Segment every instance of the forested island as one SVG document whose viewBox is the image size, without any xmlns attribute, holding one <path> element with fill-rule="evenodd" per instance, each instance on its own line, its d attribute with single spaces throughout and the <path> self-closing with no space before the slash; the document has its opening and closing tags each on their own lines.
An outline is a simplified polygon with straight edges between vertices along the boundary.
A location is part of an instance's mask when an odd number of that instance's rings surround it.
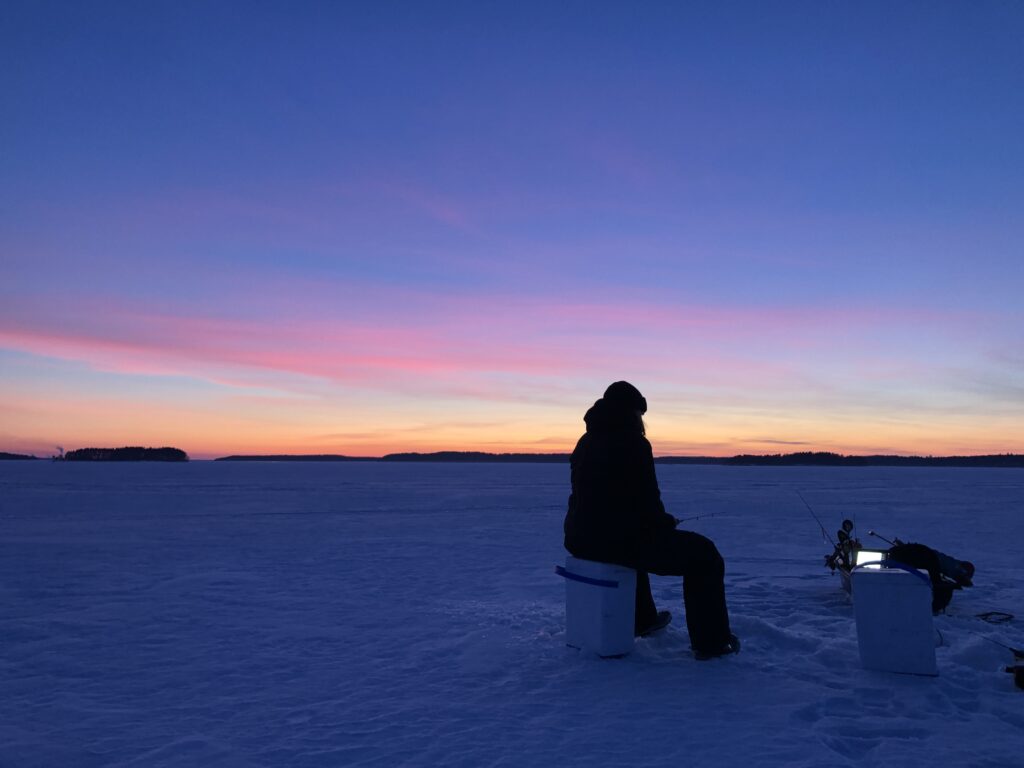
<svg viewBox="0 0 1024 768">
<path fill-rule="evenodd" d="M 0 452 L 0 461 L 11 460 L 37 460 L 38 457 L 31 455 L 27 455 L 3 452 Z"/>
<path fill-rule="evenodd" d="M 674 464 L 752 466 L 887 466 L 1000 467 L 1024 468 L 1024 454 L 1003 454 L 972 456 L 947 456 L 845 455 L 828 452 L 799 452 L 787 454 L 755 455 L 738 455 L 730 457 L 686 456 L 661 456 L 654 459 L 657 464 Z M 355 457 L 331 454 L 307 455 L 255 455 L 222 457 L 216 461 L 336 461 L 429 462 L 468 463 L 569 463 L 570 453 L 493 453 L 470 451 L 442 451 L 429 453 L 410 452 L 389 454 L 379 457 Z"/>
<path fill-rule="evenodd" d="M 189 460 L 187 453 L 180 449 L 170 447 L 150 448 L 132 446 L 117 448 L 86 448 L 68 451 L 61 457 L 54 457 L 58 461 L 148 461 L 171 462 L 185 462 Z"/>
</svg>

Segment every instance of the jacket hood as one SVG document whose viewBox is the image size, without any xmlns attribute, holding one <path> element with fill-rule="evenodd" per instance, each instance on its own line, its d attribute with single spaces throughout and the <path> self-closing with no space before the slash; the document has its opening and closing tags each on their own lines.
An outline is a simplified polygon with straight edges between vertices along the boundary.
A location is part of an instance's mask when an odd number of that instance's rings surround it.
<svg viewBox="0 0 1024 768">
<path fill-rule="evenodd" d="M 626 381 L 617 381 L 607 387 L 602 399 L 609 403 L 614 403 L 634 411 L 638 411 L 642 414 L 647 412 L 647 403 L 645 398 L 635 386 Z"/>
<path fill-rule="evenodd" d="M 636 410 L 620 402 L 600 398 L 586 413 L 584 417 L 587 433 L 606 431 L 621 431 L 643 433 L 642 421 L 636 414 Z"/>
</svg>

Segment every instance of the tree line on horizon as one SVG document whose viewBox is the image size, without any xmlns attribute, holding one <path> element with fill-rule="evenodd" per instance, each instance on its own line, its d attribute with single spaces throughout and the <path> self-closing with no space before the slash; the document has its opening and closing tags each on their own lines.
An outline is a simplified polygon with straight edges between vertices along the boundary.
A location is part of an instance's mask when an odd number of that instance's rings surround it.
<svg viewBox="0 0 1024 768">
<path fill-rule="evenodd" d="M 846 455 L 830 452 L 795 452 L 797 453 L 760 455 L 745 454 L 728 457 L 688 456 L 663 456 L 654 458 L 655 463 L 667 464 L 781 466 L 907 466 L 1024 467 L 1024 455 L 1006 453 L 972 456 L 950 456 Z M 484 463 L 568 463 L 571 453 L 493 453 L 473 451 L 440 451 L 427 453 L 410 452 L 387 454 L 380 457 L 360 457 L 332 454 L 302 455 L 236 455 L 219 458 L 215 461 L 349 461 Z"/>
<path fill-rule="evenodd" d="M 117 448 L 86 448 L 69 451 L 58 457 L 54 457 L 54 461 L 146 461 L 185 462 L 189 460 L 187 453 L 180 449 L 171 447 L 149 448 L 134 446 Z"/>
<path fill-rule="evenodd" d="M 727 457 L 689 456 L 659 456 L 654 463 L 667 464 L 755 466 L 936 466 L 959 467 L 1007 467 L 1024 468 L 1024 455 L 1013 453 L 964 456 L 845 455 L 831 452 L 798 452 L 786 454 L 744 454 Z M 434 462 L 457 463 L 569 463 L 571 453 L 492 453 L 476 451 L 440 451 L 427 453 L 411 452 L 393 453 L 378 457 L 360 457 L 335 454 L 301 454 L 235 455 L 218 458 L 214 461 L 341 462 Z M 82 448 L 52 457 L 56 461 L 164 461 L 175 462 L 190 461 L 187 452 L 170 447 L 148 448 L 133 446 L 117 448 Z M 0 460 L 36 460 L 37 456 L 0 452 Z"/>
</svg>

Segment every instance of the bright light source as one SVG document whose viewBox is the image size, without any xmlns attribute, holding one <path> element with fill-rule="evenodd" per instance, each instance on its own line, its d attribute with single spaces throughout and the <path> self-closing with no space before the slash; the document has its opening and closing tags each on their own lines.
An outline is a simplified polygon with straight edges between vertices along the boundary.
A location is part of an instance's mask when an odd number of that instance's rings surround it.
<svg viewBox="0 0 1024 768">
<path fill-rule="evenodd" d="M 859 566 L 866 563 L 874 563 L 876 564 L 864 566 L 868 569 L 880 569 L 881 565 L 878 562 L 886 559 L 886 552 L 862 549 L 855 552 L 855 565 Z"/>
</svg>

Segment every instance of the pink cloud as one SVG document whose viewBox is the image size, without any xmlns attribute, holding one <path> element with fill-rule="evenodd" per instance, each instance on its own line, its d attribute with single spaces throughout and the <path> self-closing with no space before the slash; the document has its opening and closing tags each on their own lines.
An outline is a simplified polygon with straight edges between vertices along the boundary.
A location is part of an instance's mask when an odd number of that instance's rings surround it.
<svg viewBox="0 0 1024 768">
<path fill-rule="evenodd" d="M 796 387 L 806 385 L 819 363 L 807 351 L 834 354 L 836 339 L 890 327 L 934 329 L 952 324 L 948 316 L 911 309 L 785 307 L 768 309 L 662 305 L 634 302 L 564 302 L 506 296 L 478 297 L 428 295 L 398 290 L 391 294 L 379 287 L 320 285 L 307 291 L 290 282 L 276 286 L 254 285 L 251 290 L 268 297 L 264 316 L 240 317 L 160 311 L 131 302 L 68 299 L 56 307 L 40 307 L 28 301 L 12 301 L 0 309 L 0 344 L 39 354 L 85 361 L 102 369 L 128 373 L 192 375 L 237 386 L 296 386 L 275 376 L 317 378 L 348 386 L 439 393 L 482 399 L 541 399 L 572 395 L 574 382 L 635 372 L 645 380 L 668 387 Z M 924 363 L 904 356 L 896 359 L 869 350 L 856 352 L 862 376 L 913 375 Z M 340 291 L 355 302 L 331 300 Z"/>
</svg>

